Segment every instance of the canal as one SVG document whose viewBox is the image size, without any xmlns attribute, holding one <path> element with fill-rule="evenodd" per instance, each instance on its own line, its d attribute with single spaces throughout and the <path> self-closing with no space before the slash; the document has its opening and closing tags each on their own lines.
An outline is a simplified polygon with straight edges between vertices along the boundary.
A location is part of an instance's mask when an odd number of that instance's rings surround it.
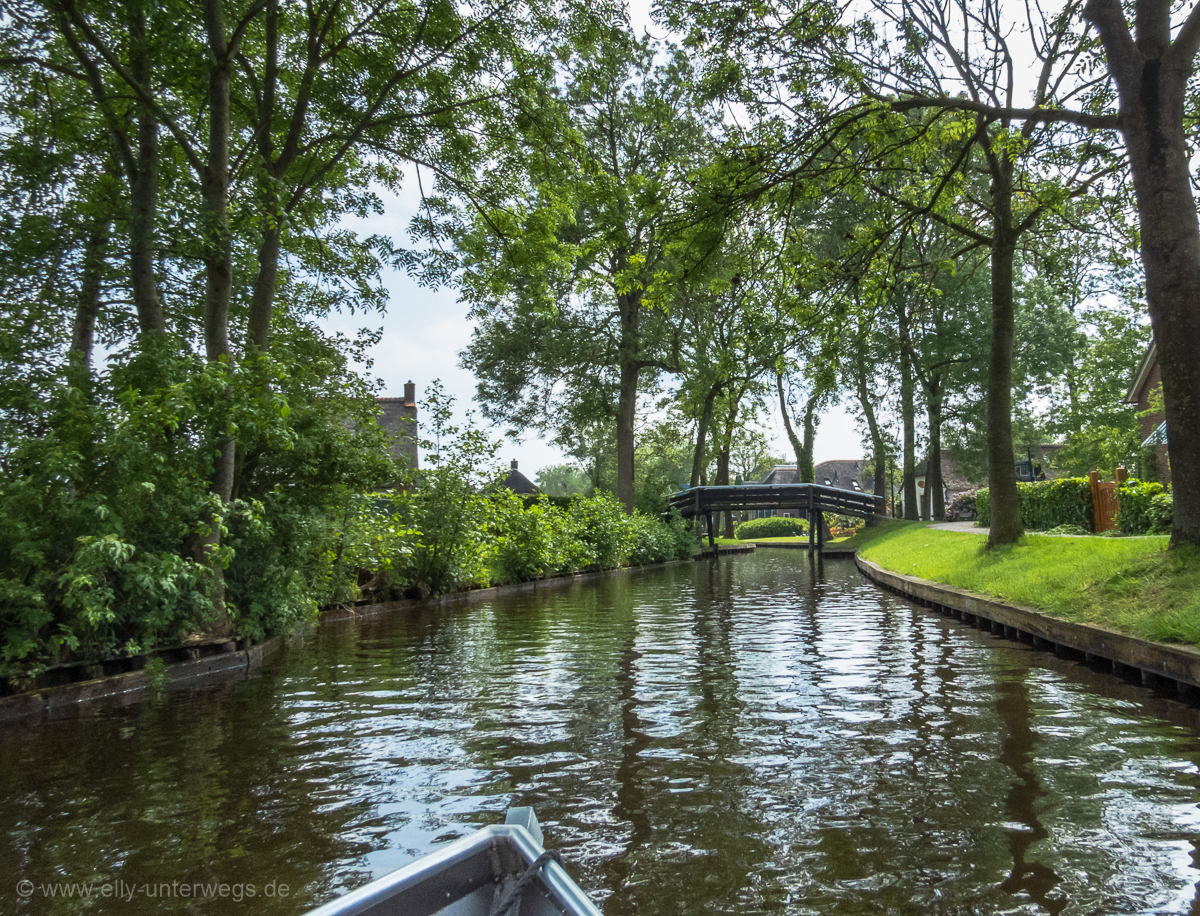
<svg viewBox="0 0 1200 916">
<path fill-rule="evenodd" d="M 550 847 L 563 851 L 573 875 L 609 916 L 688 914 L 1092 914 L 1196 912 L 1200 712 L 1134 685 L 948 620 L 874 588 L 846 561 L 829 561 L 815 574 L 803 553 L 779 550 L 720 562 L 688 564 L 480 603 L 327 626 L 276 657 L 250 680 L 81 712 L 73 718 L 0 728 L 0 914 L 297 914 L 502 816 L 511 804 L 534 805 Z M 225 897 L 196 899 L 197 888 L 223 885 Z"/>
</svg>

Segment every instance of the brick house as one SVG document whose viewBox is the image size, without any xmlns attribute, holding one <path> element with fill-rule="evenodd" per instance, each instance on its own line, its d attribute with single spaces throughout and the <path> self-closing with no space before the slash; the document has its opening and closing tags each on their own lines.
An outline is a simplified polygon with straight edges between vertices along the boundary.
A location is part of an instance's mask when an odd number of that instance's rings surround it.
<svg viewBox="0 0 1200 916">
<path fill-rule="evenodd" d="M 1139 413 L 1151 410 L 1151 398 L 1157 393 L 1161 396 L 1161 371 L 1157 355 L 1155 342 L 1151 341 L 1138 367 L 1132 383 L 1125 397 L 1126 403 L 1135 404 Z M 1154 447 L 1157 459 L 1157 479 L 1165 485 L 1171 483 L 1171 476 L 1166 436 L 1165 415 L 1160 408 L 1156 413 L 1139 417 L 1143 449 Z"/>
<path fill-rule="evenodd" d="M 403 398 L 376 398 L 381 410 L 378 421 L 391 438 L 390 453 L 394 459 L 405 462 L 410 469 L 418 468 L 417 427 L 417 407 L 415 401 L 415 385 L 411 380 L 405 384 Z"/>
</svg>

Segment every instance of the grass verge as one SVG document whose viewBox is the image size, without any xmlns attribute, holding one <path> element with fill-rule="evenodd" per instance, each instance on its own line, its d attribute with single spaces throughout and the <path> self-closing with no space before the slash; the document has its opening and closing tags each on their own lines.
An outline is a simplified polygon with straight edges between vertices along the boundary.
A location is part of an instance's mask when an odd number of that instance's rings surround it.
<svg viewBox="0 0 1200 916">
<path fill-rule="evenodd" d="M 848 545 L 858 548 L 860 555 L 886 569 L 996 597 L 1075 622 L 1096 624 L 1146 639 L 1200 645 L 1200 549 L 1166 551 L 1167 537 L 1138 538 L 1026 536 L 1019 545 L 988 552 L 977 534 L 929 530 L 923 523 L 888 520 L 857 535 Z"/>
</svg>

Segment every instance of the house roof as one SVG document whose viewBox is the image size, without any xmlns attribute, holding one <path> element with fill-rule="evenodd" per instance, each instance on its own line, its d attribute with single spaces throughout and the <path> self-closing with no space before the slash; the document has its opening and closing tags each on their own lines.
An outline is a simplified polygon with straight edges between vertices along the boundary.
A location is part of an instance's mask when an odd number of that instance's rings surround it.
<svg viewBox="0 0 1200 916">
<path fill-rule="evenodd" d="M 1140 392 L 1152 370 L 1157 359 L 1156 342 L 1152 339 L 1140 362 L 1133 382 L 1127 392 L 1124 399 L 1126 403 L 1138 404 Z"/>
<path fill-rule="evenodd" d="M 867 463 L 860 460 L 848 460 L 824 461 L 814 468 L 816 482 L 849 490 L 868 492 L 874 492 L 874 478 Z"/>
<path fill-rule="evenodd" d="M 792 465 L 776 465 L 759 483 L 766 485 L 776 485 L 793 484 L 798 482 L 798 475 L 796 466 Z"/>
<path fill-rule="evenodd" d="M 942 483 L 946 490 L 952 492 L 957 492 L 975 489 L 985 485 L 968 480 L 958 468 L 951 455 L 943 450 L 941 458 Z"/>
<path fill-rule="evenodd" d="M 417 468 L 418 456 L 417 443 L 418 417 L 416 404 L 401 398 L 376 398 L 380 408 L 378 421 L 390 438 L 390 452 L 393 458 L 405 460 L 411 468 Z"/>
<path fill-rule="evenodd" d="M 854 491 L 873 492 L 874 478 L 865 462 L 853 460 L 834 460 L 820 463 L 814 468 L 816 483 Z M 759 482 L 763 485 L 773 485 L 794 484 L 799 482 L 796 465 L 777 465 Z"/>
<path fill-rule="evenodd" d="M 531 495 L 541 493 L 540 489 L 522 473 L 518 470 L 517 461 L 513 460 L 508 475 L 500 482 L 502 486 L 520 495 Z"/>
</svg>

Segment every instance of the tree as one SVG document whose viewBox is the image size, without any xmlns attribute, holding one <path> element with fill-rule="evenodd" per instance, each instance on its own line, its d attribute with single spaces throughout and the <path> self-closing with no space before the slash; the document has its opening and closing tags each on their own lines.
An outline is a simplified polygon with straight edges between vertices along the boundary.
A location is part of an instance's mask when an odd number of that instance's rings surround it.
<svg viewBox="0 0 1200 916">
<path fill-rule="evenodd" d="M 1174 496 L 1174 518 L 1170 543 L 1200 545 L 1200 356 L 1195 345 L 1200 338 L 1200 235 L 1193 189 L 1185 113 L 1200 44 L 1200 7 L 1191 7 L 1180 25 L 1172 22 L 1173 5 L 1167 0 L 1139 0 L 1132 4 L 1133 31 L 1119 0 L 1088 0 L 1083 13 L 1100 36 L 1117 98 L 1117 122 L 1124 137 L 1140 223 L 1141 256 L 1146 282 L 1146 295 L 1161 367 Z"/>
<path fill-rule="evenodd" d="M 586 474 L 577 467 L 567 464 L 562 464 L 545 467 L 538 471 L 535 477 L 535 481 L 543 493 L 550 496 L 568 496 L 584 494 L 589 490 L 589 483 Z"/>
<path fill-rule="evenodd" d="M 1022 532 L 1012 455 L 1013 264 L 1020 238 L 1066 198 L 1082 195 L 1113 171 L 1102 150 L 1083 142 L 1069 129 L 1112 126 L 1111 118 L 1062 110 L 1092 88 L 1081 71 L 1078 31 L 1072 31 L 1071 9 L 1055 17 L 1032 15 L 1028 30 L 1039 72 L 1029 107 L 1016 106 L 1016 53 L 1010 42 L 1011 29 L 996 0 L 868 4 L 859 20 L 848 24 L 828 5 L 780 0 L 765 4 L 750 21 L 732 4 L 670 4 L 681 26 L 683 9 L 694 15 L 693 38 L 735 47 L 755 57 L 774 56 L 780 69 L 760 66 L 716 67 L 711 81 L 754 107 L 766 124 L 752 137 L 757 154 L 742 181 L 751 187 L 841 173 L 843 186 L 865 183 L 894 203 L 903 216 L 895 226 L 902 238 L 910 221 L 928 217 L 955 228 L 970 245 L 990 250 L 993 315 L 988 389 L 989 474 L 993 509 L 988 545 L 1012 543 Z"/>
<path fill-rule="evenodd" d="M 551 136 L 530 133 L 521 187 L 512 199 L 457 229 L 455 239 L 461 255 L 463 290 L 480 325 L 463 360 L 481 378 L 480 399 L 490 417 L 554 422 L 526 397 L 534 387 L 552 388 L 556 379 L 570 375 L 584 388 L 606 392 L 588 399 L 595 407 L 611 411 L 616 423 L 617 496 L 628 511 L 633 511 L 635 434 L 639 390 L 645 378 L 677 369 L 678 323 L 645 303 L 662 273 L 669 272 L 671 219 L 678 213 L 691 171 L 703 160 L 710 125 L 691 105 L 688 57 L 674 50 L 665 64 L 655 63 L 655 45 L 649 38 L 637 39 L 617 24 L 578 45 L 566 68 L 566 85 L 557 99 L 547 102 L 546 121 L 554 111 L 564 118 L 562 129 Z M 565 329 L 581 348 L 555 346 L 555 360 L 546 359 L 543 346 L 521 348 L 521 340 L 536 332 L 544 339 Z M 501 341 L 514 343 L 501 357 Z"/>
<path fill-rule="evenodd" d="M 8 124 L 0 154 L 17 167 L 0 175 L 0 194 L 23 217 L 0 232 L 5 265 L 21 264 L 1 278 L 6 349 L 18 365 L 2 371 L 4 443 L 0 493 L 9 522 L 0 533 L 0 578 L 22 604 L 4 659 L 56 658 L 58 633 L 79 633 L 85 619 L 107 620 L 103 592 L 121 596 L 121 626 L 147 640 L 231 623 L 240 633 L 260 633 L 306 615 L 325 588 L 323 557 L 348 494 L 392 479 L 379 436 L 371 383 L 347 373 L 369 340 L 328 339 L 312 322 L 332 309 L 380 309 L 386 300 L 377 273 L 387 259 L 410 265 L 414 259 L 383 239 L 363 239 L 339 226 L 344 215 L 382 209 L 375 187 L 395 188 L 415 167 L 432 212 L 443 189 L 488 191 L 487 166 L 501 161 L 526 102 L 544 92 L 553 67 L 538 34 L 565 6 L 539 3 L 280 4 L 275 1 L 146 4 L 135 0 L 18 0 L 0 23 L 0 75 Z M 186 584 L 209 591 L 208 618 L 173 597 Z M 91 367 L 91 351 L 97 340 L 108 348 L 109 366 Z"/>
</svg>

